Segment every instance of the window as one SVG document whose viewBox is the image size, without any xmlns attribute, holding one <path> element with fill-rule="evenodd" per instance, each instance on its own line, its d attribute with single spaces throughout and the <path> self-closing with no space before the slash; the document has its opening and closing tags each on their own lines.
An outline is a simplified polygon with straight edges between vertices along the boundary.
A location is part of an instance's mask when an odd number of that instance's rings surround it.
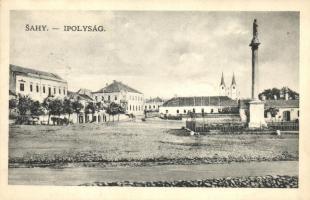
<svg viewBox="0 0 310 200">
<path fill-rule="evenodd" d="M 115 96 L 115 102 L 117 100 L 117 96 Z"/>
<path fill-rule="evenodd" d="M 102 101 L 104 101 L 104 96 L 102 96 Z"/>
<path fill-rule="evenodd" d="M 145 109 L 147 109 L 147 106 L 145 106 Z"/>
<path fill-rule="evenodd" d="M 110 94 L 108 97 L 108 101 L 110 101 Z"/>
<path fill-rule="evenodd" d="M 299 109 L 297 112 L 297 116 L 299 117 Z"/>
<path fill-rule="evenodd" d="M 151 109 L 151 105 L 149 105 L 149 109 Z"/>
<path fill-rule="evenodd" d="M 213 111 L 215 110 L 211 109 L 211 113 L 215 112 Z"/>
<path fill-rule="evenodd" d="M 186 110 L 184 110 L 184 114 L 186 114 Z"/>
<path fill-rule="evenodd" d="M 65 95 L 65 87 L 63 90 L 63 94 Z"/>
<path fill-rule="evenodd" d="M 51 93 L 51 88 L 49 86 L 48 90 L 48 94 L 50 97 Z"/>
<path fill-rule="evenodd" d="M 195 113 L 195 108 L 193 108 L 193 113 Z"/>
<path fill-rule="evenodd" d="M 179 110 L 177 110 L 176 113 L 179 114 Z"/>
<path fill-rule="evenodd" d="M 153 105 L 154 110 L 155 109 L 155 105 Z"/>
<path fill-rule="evenodd" d="M 233 89 L 235 89 L 235 86 L 233 86 Z"/>
<path fill-rule="evenodd" d="M 56 94 L 56 88 L 54 86 L 54 94 Z"/>
<path fill-rule="evenodd" d="M 24 83 L 20 83 L 20 91 L 24 91 Z"/>
<path fill-rule="evenodd" d="M 43 93 L 45 93 L 45 86 L 43 86 Z"/>
<path fill-rule="evenodd" d="M 59 87 L 59 94 L 61 94 L 61 89 Z"/>
<path fill-rule="evenodd" d="M 202 108 L 201 111 L 201 113 L 204 113 L 204 108 Z"/>
<path fill-rule="evenodd" d="M 39 87 L 40 86 L 36 85 L 36 92 L 39 92 Z"/>
<path fill-rule="evenodd" d="M 136 112 L 138 109 L 137 104 L 136 106 Z"/>
<path fill-rule="evenodd" d="M 168 110 L 166 110 L 166 114 L 168 114 Z"/>
<path fill-rule="evenodd" d="M 130 104 L 129 109 L 131 112 L 131 106 Z"/>
<path fill-rule="evenodd" d="M 30 92 L 34 91 L 33 90 L 33 86 L 34 85 L 30 84 Z"/>
</svg>

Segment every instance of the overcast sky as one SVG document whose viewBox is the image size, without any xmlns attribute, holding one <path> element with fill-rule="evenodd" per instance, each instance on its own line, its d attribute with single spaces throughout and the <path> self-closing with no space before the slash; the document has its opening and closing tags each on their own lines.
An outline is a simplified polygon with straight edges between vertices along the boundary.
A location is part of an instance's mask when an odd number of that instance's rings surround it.
<svg viewBox="0 0 310 200">
<path fill-rule="evenodd" d="M 168 11 L 164 12 L 152 11 L 145 12 L 137 11 L 85 11 L 81 12 L 41 11 L 11 11 L 10 42 L 10 63 L 22 66 L 56 73 L 68 81 L 69 90 L 75 91 L 82 87 L 95 91 L 116 79 L 144 93 L 146 97 L 157 96 L 168 98 L 173 96 L 218 95 L 221 73 L 224 72 L 225 81 L 228 86 L 231 82 L 232 75 L 234 72 L 241 97 L 250 97 L 251 81 L 251 51 L 249 46 L 252 36 L 252 27 L 253 19 L 257 17 L 259 28 L 259 39 L 261 43 L 259 50 L 259 64 L 261 80 L 260 90 L 267 88 L 287 86 L 294 90 L 299 91 L 299 12 L 178 12 Z M 106 32 L 63 32 L 63 25 L 104 25 Z M 47 32 L 25 32 L 25 24 L 45 24 L 51 29 Z M 50 30 L 56 26 L 61 30 Z"/>
</svg>

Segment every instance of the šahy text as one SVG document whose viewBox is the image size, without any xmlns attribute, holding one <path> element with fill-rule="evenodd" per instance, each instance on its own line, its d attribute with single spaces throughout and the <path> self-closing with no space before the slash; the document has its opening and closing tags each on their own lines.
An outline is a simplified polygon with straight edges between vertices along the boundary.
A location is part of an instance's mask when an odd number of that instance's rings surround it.
<svg viewBox="0 0 310 200">
<path fill-rule="evenodd" d="M 34 25 L 26 24 L 25 27 L 25 31 L 48 31 L 47 25 Z"/>
<path fill-rule="evenodd" d="M 100 25 L 101 26 L 93 25 L 85 25 L 81 26 L 77 25 L 78 26 L 73 26 L 65 25 L 64 27 L 64 31 L 79 32 L 104 32 L 106 31 L 104 27 Z"/>
</svg>

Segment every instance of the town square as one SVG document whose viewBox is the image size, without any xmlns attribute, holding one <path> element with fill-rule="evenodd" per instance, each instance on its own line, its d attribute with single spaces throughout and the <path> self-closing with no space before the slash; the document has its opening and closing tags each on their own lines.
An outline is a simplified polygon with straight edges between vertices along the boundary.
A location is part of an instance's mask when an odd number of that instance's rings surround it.
<svg viewBox="0 0 310 200">
<path fill-rule="evenodd" d="M 12 11 L 9 76 L 9 134 L 8 183 L 12 185 L 128 186 L 141 187 L 197 187 L 298 188 L 299 140 L 299 12 L 211 12 L 133 11 L 43 12 Z M 81 27 L 90 28 L 97 25 L 105 31 L 65 31 L 59 21 L 64 20 L 68 27 L 77 19 L 94 18 L 94 25 L 88 25 L 86 20 Z M 17 33 L 27 20 L 33 24 L 43 24 L 41 18 L 50 19 L 51 23 L 43 27 L 48 31 L 27 31 L 21 35 Z M 46 41 L 45 45 L 40 44 L 41 40 Z M 39 39 L 28 40 L 34 36 Z M 57 12 L 55 19 L 53 12 Z"/>
</svg>

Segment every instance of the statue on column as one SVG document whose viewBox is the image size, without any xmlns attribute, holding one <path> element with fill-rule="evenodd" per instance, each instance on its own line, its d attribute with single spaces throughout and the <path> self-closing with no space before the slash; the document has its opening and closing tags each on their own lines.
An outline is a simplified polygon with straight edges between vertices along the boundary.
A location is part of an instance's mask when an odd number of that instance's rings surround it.
<svg viewBox="0 0 310 200">
<path fill-rule="evenodd" d="M 253 38 L 257 38 L 258 36 L 258 32 L 257 28 L 258 26 L 257 21 L 258 20 L 254 19 L 253 26 Z"/>
<path fill-rule="evenodd" d="M 258 39 L 258 26 L 257 21 L 258 20 L 254 19 L 253 26 L 253 36 L 250 46 L 254 47 L 254 48 L 258 46 L 260 43 Z"/>
</svg>

